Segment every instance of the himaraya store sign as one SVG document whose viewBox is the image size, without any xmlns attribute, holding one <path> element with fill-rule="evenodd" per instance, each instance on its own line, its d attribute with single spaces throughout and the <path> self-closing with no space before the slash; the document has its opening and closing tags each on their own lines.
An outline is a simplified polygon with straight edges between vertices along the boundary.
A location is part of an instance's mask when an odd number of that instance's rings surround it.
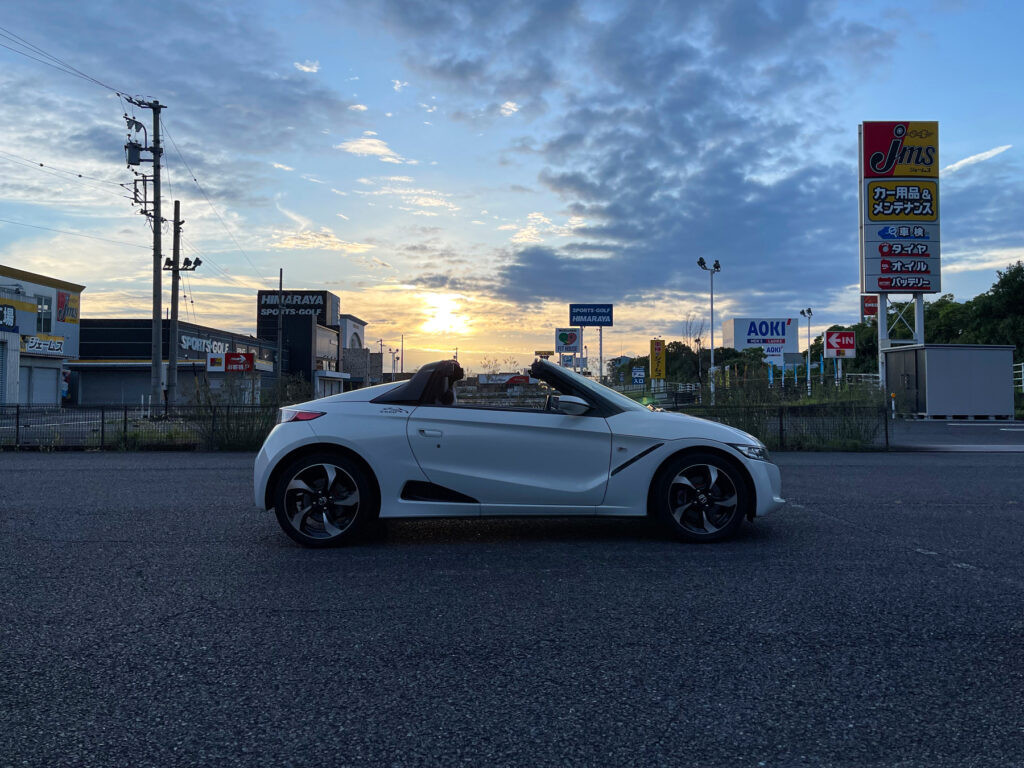
<svg viewBox="0 0 1024 768">
<path fill-rule="evenodd" d="M 861 293 L 933 293 L 941 291 L 938 128 L 938 122 L 897 121 L 893 122 L 864 122 L 860 128 L 860 195 L 862 211 L 861 238 Z"/>
<path fill-rule="evenodd" d="M 604 327 L 613 325 L 613 304 L 569 304 L 569 324 L 577 327 L 592 326 L 599 326 Z"/>
</svg>

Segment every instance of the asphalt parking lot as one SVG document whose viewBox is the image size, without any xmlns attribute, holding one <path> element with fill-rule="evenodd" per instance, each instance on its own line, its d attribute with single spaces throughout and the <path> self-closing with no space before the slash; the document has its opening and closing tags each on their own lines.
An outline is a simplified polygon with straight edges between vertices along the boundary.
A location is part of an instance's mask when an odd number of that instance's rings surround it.
<svg viewBox="0 0 1024 768">
<path fill-rule="evenodd" d="M 359 546 L 329 551 L 303 551 L 281 533 L 272 517 L 251 507 L 251 455 L 175 453 L 0 453 L 0 766 L 338 765 L 541 766 L 1023 766 L 1024 747 L 1024 453 L 779 454 L 788 506 L 721 545 L 679 545 L 646 521 L 544 519 L 386 523 Z"/>
</svg>

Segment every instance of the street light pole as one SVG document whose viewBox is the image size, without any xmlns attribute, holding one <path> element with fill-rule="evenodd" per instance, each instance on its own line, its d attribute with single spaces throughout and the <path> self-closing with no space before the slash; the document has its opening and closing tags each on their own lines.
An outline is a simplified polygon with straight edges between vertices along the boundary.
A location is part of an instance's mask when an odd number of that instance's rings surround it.
<svg viewBox="0 0 1024 768">
<path fill-rule="evenodd" d="M 717 259 L 710 268 L 708 267 L 703 257 L 700 257 L 697 262 L 698 266 L 702 269 L 709 272 L 710 278 L 710 355 L 709 381 L 710 385 L 711 404 L 715 405 L 714 352 L 714 293 L 713 282 L 714 274 L 721 270 L 720 263 Z"/>
<path fill-rule="evenodd" d="M 808 345 L 807 352 L 807 393 L 810 397 L 812 393 L 811 376 L 811 320 L 813 313 L 811 308 L 800 310 L 800 314 L 807 318 L 808 323 L 807 332 Z"/>
</svg>

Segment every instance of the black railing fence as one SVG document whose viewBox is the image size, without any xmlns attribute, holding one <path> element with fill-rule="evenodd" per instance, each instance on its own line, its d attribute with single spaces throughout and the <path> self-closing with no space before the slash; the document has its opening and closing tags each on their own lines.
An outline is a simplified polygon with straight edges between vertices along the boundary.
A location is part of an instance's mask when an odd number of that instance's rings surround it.
<svg viewBox="0 0 1024 768">
<path fill-rule="evenodd" d="M 257 450 L 275 423 L 277 408 L 265 406 L 174 406 L 152 410 L 138 406 L 61 407 L 10 405 L 0 407 L 0 449 L 21 448 L 121 450 L 167 449 L 218 450 Z"/>
<path fill-rule="evenodd" d="M 698 406 L 682 406 L 680 412 L 723 423 L 740 429 L 756 437 L 772 450 L 869 450 L 889 448 L 889 420 L 886 408 L 876 405 L 837 402 L 826 404 L 792 405 L 784 404 L 704 407 Z"/>
<path fill-rule="evenodd" d="M 268 406 L 178 406 L 153 410 L 135 406 L 59 407 L 0 405 L 0 449 L 50 449 L 141 450 L 156 449 L 256 451 L 275 424 L 277 408 Z M 889 448 L 889 422 L 884 407 L 840 402 L 820 405 L 798 405 L 782 404 L 709 407 L 681 404 L 681 412 L 735 426 L 757 437 L 773 450 L 868 450 Z"/>
</svg>

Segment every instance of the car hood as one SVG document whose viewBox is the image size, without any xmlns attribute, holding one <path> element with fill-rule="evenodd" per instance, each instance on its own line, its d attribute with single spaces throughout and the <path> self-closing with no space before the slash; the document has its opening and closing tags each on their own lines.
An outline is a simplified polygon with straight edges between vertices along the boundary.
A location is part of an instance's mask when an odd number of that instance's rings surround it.
<svg viewBox="0 0 1024 768">
<path fill-rule="evenodd" d="M 613 433 L 619 435 L 628 435 L 668 440 L 691 438 L 697 438 L 731 444 L 740 443 L 762 445 L 761 441 L 744 431 L 709 420 L 673 412 L 653 412 L 627 411 L 607 419 Z"/>
</svg>

